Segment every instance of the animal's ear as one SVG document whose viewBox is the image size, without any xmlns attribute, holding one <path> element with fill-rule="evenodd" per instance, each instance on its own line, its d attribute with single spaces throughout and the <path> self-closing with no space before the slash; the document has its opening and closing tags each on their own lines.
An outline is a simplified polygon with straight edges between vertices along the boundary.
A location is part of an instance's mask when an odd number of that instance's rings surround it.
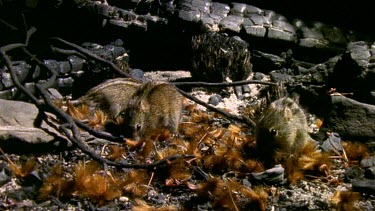
<svg viewBox="0 0 375 211">
<path fill-rule="evenodd" d="M 291 110 L 289 107 L 285 107 L 283 110 L 284 114 L 284 117 L 289 121 L 291 118 L 292 120 L 293 114 Z"/>
<path fill-rule="evenodd" d="M 149 103 L 144 100 L 142 100 L 140 104 L 140 107 L 141 111 L 147 111 L 148 110 L 150 106 Z"/>
</svg>

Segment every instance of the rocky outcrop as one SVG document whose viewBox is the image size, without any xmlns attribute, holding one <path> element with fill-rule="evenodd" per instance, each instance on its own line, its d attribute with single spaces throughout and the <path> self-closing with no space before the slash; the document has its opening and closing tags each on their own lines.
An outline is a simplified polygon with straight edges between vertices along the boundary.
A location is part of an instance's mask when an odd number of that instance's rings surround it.
<svg viewBox="0 0 375 211">
<path fill-rule="evenodd" d="M 340 95 L 336 96 L 334 94 L 331 98 L 331 105 L 328 113 L 324 120 L 323 126 L 322 130 L 327 130 L 334 131 L 340 134 L 340 136 L 357 140 L 367 140 L 375 138 L 375 106 L 373 105 L 361 103 L 357 101 L 348 98 Z"/>
<path fill-rule="evenodd" d="M 0 147 L 9 152 L 41 152 L 51 150 L 62 149 L 67 146 L 68 141 L 65 137 L 61 136 L 57 129 L 58 125 L 52 121 L 55 117 L 51 116 L 48 118 L 43 118 L 35 105 L 19 101 L 0 100 Z"/>
</svg>

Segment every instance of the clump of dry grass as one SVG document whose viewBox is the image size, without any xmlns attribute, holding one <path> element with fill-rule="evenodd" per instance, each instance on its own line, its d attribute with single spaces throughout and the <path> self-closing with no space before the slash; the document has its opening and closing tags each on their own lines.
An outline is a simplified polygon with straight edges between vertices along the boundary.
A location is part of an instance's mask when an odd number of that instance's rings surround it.
<svg viewBox="0 0 375 211">
<path fill-rule="evenodd" d="M 361 197 L 360 193 L 356 192 L 348 191 L 336 191 L 333 195 L 330 201 L 331 206 L 337 210 L 341 211 L 352 210 L 361 210 L 354 206 L 354 203 L 360 199 L 361 199 Z"/>
<path fill-rule="evenodd" d="M 51 169 L 51 174 L 44 182 L 40 190 L 39 198 L 46 199 L 52 196 L 59 197 L 77 197 L 88 198 L 99 205 L 103 205 L 107 202 L 119 197 L 122 193 L 122 180 L 110 172 L 105 172 L 100 169 L 100 164 L 93 162 L 86 163 L 81 160 L 74 168 L 74 172 L 72 175 L 68 175 L 62 171 L 60 165 L 57 165 Z"/>
</svg>

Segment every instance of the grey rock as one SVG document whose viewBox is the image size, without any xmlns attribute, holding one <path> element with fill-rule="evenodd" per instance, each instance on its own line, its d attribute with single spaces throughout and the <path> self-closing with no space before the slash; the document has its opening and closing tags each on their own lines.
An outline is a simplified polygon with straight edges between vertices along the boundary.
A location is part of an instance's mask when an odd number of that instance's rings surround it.
<svg viewBox="0 0 375 211">
<path fill-rule="evenodd" d="M 263 25 L 267 27 L 270 27 L 272 24 L 273 19 L 275 18 L 276 14 L 274 11 L 268 10 L 264 10 L 264 12 L 262 16 L 263 21 Z"/>
<path fill-rule="evenodd" d="M 295 42 L 295 35 L 293 33 L 283 30 L 282 30 L 275 28 L 269 28 L 268 37 L 274 39 L 286 40 L 287 41 Z"/>
<path fill-rule="evenodd" d="M 267 29 L 260 24 L 264 23 L 262 21 L 262 17 L 259 15 L 252 15 L 251 17 L 247 18 L 245 18 L 243 22 L 243 26 L 247 34 L 252 35 L 258 37 L 265 37 L 267 30 Z"/>
<path fill-rule="evenodd" d="M 269 38 L 278 39 L 294 42 L 296 41 L 296 34 L 294 27 L 289 23 L 281 16 L 278 16 L 277 18 L 272 21 L 272 25 L 269 29 L 268 36 Z"/>
<path fill-rule="evenodd" d="M 121 39 L 116 39 L 113 43 L 113 45 L 118 46 L 123 46 L 124 44 L 123 40 Z"/>
<path fill-rule="evenodd" d="M 215 106 L 219 104 L 222 100 L 222 96 L 218 94 L 217 94 L 210 96 L 208 103 Z"/>
<path fill-rule="evenodd" d="M 201 13 L 198 11 L 192 11 L 180 10 L 179 13 L 179 17 L 184 20 L 191 22 L 198 22 L 200 17 L 201 17 Z"/>
<path fill-rule="evenodd" d="M 327 46 L 328 42 L 329 41 L 319 39 L 311 38 L 300 38 L 298 42 L 300 46 L 305 47 L 313 48 L 311 47 L 318 48 L 325 48 Z"/>
<path fill-rule="evenodd" d="M 209 13 L 210 13 L 211 1 L 205 0 L 182 0 L 181 3 L 180 9 L 178 15 L 181 19 L 191 22 L 198 22 L 203 15 Z"/>
<path fill-rule="evenodd" d="M 71 71 L 72 69 L 71 70 L 71 65 L 69 61 L 62 61 L 58 62 L 59 66 L 58 64 L 59 69 L 58 67 L 58 72 L 62 74 L 65 74 Z"/>
<path fill-rule="evenodd" d="M 111 9 L 111 7 L 105 4 L 98 4 L 97 3 L 96 8 L 98 14 L 106 17 L 108 16 Z"/>
<path fill-rule="evenodd" d="M 324 37 L 323 32 L 316 27 L 310 27 L 306 25 L 303 21 L 299 20 L 295 20 L 294 19 L 293 24 L 297 29 L 299 32 L 300 39 L 299 40 L 299 45 L 305 47 L 309 47 L 322 48 L 326 47 L 329 43 Z"/>
<path fill-rule="evenodd" d="M 273 71 L 269 73 L 271 80 L 272 81 L 281 82 L 281 81 L 285 83 L 289 83 L 293 81 L 294 79 L 294 78 L 291 74 L 278 72 L 277 71 Z"/>
<path fill-rule="evenodd" d="M 237 97 L 237 99 L 242 100 L 244 96 L 243 97 L 243 93 L 242 86 L 235 86 L 234 89 L 235 93 Z"/>
<path fill-rule="evenodd" d="M 332 73 L 327 81 L 328 86 L 336 88 L 339 92 L 349 92 L 354 94 L 354 98 L 360 101 L 369 103 L 374 104 L 375 100 L 371 97 L 371 93 L 375 88 L 375 69 L 373 68 L 374 64 L 372 61 L 372 50 L 375 46 L 366 42 L 360 41 L 362 42 L 353 42 L 348 44 L 347 51 L 341 55 L 341 59 L 337 63 L 334 68 Z"/>
<path fill-rule="evenodd" d="M 254 24 L 252 25 L 263 27 L 264 20 L 264 16 L 259 14 L 253 14 L 247 18 Z"/>
<path fill-rule="evenodd" d="M 304 81 L 310 81 L 312 85 L 313 84 L 322 84 L 326 83 L 333 74 L 335 70 L 335 66 L 337 65 L 338 61 L 342 59 L 342 57 L 340 56 L 336 56 L 332 58 L 331 58 L 325 62 L 314 66 L 309 69 L 309 73 L 304 79 Z"/>
<path fill-rule="evenodd" d="M 363 179 L 357 179 L 359 180 L 354 180 L 352 183 L 352 190 L 358 192 L 374 195 L 375 195 L 375 180 Z"/>
<path fill-rule="evenodd" d="M 243 93 L 251 93 L 251 89 L 249 85 L 243 85 L 242 87 Z"/>
<path fill-rule="evenodd" d="M 364 170 L 358 166 L 356 165 L 355 165 L 346 169 L 344 175 L 344 181 L 346 182 L 350 182 L 354 180 L 362 179 L 364 175 Z"/>
<path fill-rule="evenodd" d="M 373 157 L 366 158 L 362 160 L 361 161 L 360 163 L 361 167 L 365 168 L 374 167 L 375 167 L 375 156 L 371 156 Z"/>
<path fill-rule="evenodd" d="M 276 166 L 272 168 L 262 172 L 256 173 L 252 173 L 250 174 L 252 179 L 258 182 L 263 182 L 269 184 L 279 184 L 283 182 L 285 178 L 284 177 L 284 168 L 280 165 L 274 165 Z"/>
<path fill-rule="evenodd" d="M 360 139 L 371 139 L 375 138 L 375 106 L 373 105 L 365 104 L 343 96 L 331 96 L 331 102 L 330 111 L 324 119 L 323 128 L 321 129 L 327 130 L 334 131 L 340 134 L 340 136 L 347 138 Z"/>
<path fill-rule="evenodd" d="M 228 31 L 231 33 L 241 33 L 243 28 L 249 36 L 264 37 L 276 40 L 282 40 L 294 43 L 298 43 L 301 47 L 326 49 L 336 51 L 343 51 L 348 42 L 358 40 L 361 36 L 360 34 L 352 31 L 342 29 L 338 27 L 315 21 L 310 21 L 306 23 L 300 19 L 290 20 L 272 10 L 262 9 L 255 6 L 244 3 L 233 2 L 228 4 L 213 2 L 209 0 L 185 0 L 177 3 L 179 3 L 177 10 L 179 18 L 188 22 L 201 24 L 201 28 L 206 32 L 219 32 Z M 248 37 L 243 37 L 247 39 Z"/>
<path fill-rule="evenodd" d="M 137 79 L 143 80 L 144 76 L 144 71 L 143 71 L 140 69 L 132 69 L 132 67 L 129 71 L 129 74 L 133 77 Z"/>
<path fill-rule="evenodd" d="M 7 183 L 11 180 L 12 176 L 12 172 L 9 168 L 7 164 L 4 162 L 3 161 L 0 165 L 0 187 Z"/>
<path fill-rule="evenodd" d="M 227 16 L 230 11 L 230 7 L 226 4 L 216 2 L 212 2 L 211 11 L 212 14 L 217 16 L 221 18 L 223 18 Z"/>
<path fill-rule="evenodd" d="M 261 71 L 267 73 L 268 73 L 273 70 L 276 70 L 281 69 L 281 68 L 286 66 L 286 62 L 285 58 L 272 54 L 266 53 L 260 51 L 254 50 L 253 53 L 252 58 L 252 62 L 254 65 L 254 71 Z"/>
<path fill-rule="evenodd" d="M 245 16 L 247 16 L 251 14 L 257 14 L 261 15 L 263 12 L 263 10 L 257 7 L 250 5 L 246 5 L 246 8 L 244 12 L 243 12 Z"/>
<path fill-rule="evenodd" d="M 1 82 L 5 88 L 8 88 L 13 86 L 14 85 L 11 77 L 10 73 L 4 72 L 3 74 L 2 72 L 1 78 Z"/>
<path fill-rule="evenodd" d="M 55 146 L 67 143 L 67 139 L 61 135 L 56 129 L 58 125 L 50 120 L 40 119 L 39 112 L 35 105 L 19 101 L 1 100 L 0 98 L 0 145 L 1 147 L 14 152 L 30 151 L 35 150 L 39 151 L 38 147 L 42 145 L 50 144 Z M 56 118 L 52 115 L 50 115 L 51 118 Z"/>
<path fill-rule="evenodd" d="M 45 65 L 54 70 L 60 74 L 63 75 L 69 72 L 71 69 L 69 61 L 61 61 L 61 62 L 54 60 L 46 60 L 44 61 Z"/>
<path fill-rule="evenodd" d="M 332 132 L 329 136 L 323 143 L 320 147 L 321 147 L 323 151 L 328 152 L 336 152 L 337 154 L 341 154 L 343 151 L 343 147 L 341 143 L 341 139 L 338 133 Z"/>
<path fill-rule="evenodd" d="M 212 16 L 214 15 L 208 14 L 204 15 L 201 19 L 202 27 L 204 30 L 205 31 L 216 31 L 220 30 L 218 28 L 217 20 L 216 22 L 215 19 L 219 20 L 221 18 L 216 18 Z"/>
<path fill-rule="evenodd" d="M 11 63 L 15 72 L 20 82 L 24 82 L 28 75 L 30 70 L 31 66 L 24 61 L 16 61 Z"/>
<path fill-rule="evenodd" d="M 266 75 L 260 72 L 254 72 L 253 76 L 253 80 L 263 80 L 266 76 Z"/>
<path fill-rule="evenodd" d="M 110 21 L 109 19 L 109 24 L 123 28 L 127 28 L 129 25 L 129 23 L 128 23 L 123 20 L 115 20 L 111 19 Z"/>
<path fill-rule="evenodd" d="M 50 94 L 53 99 L 57 99 L 62 100 L 65 98 L 59 93 L 59 91 L 53 88 L 48 88 L 48 90 L 47 90 L 49 94 Z"/>
<path fill-rule="evenodd" d="M 24 61 L 13 61 L 12 63 L 12 67 L 17 77 L 18 81 L 22 82 L 21 83 L 25 81 L 30 72 L 30 70 L 31 66 Z M 14 86 L 14 84 L 11 78 L 11 76 L 9 71 L 4 65 L 4 67 L 0 69 L 0 74 L 1 82 L 0 89 L 7 88 Z"/>
<path fill-rule="evenodd" d="M 319 30 L 314 28 L 311 28 L 304 26 L 300 28 L 301 34 L 302 32 L 302 37 L 305 38 L 310 38 L 318 40 L 324 40 L 324 35 L 323 37 L 322 31 Z"/>
<path fill-rule="evenodd" d="M 0 99 L 7 99 L 8 100 L 12 98 L 12 91 L 10 90 L 3 90 L 5 91 L 0 91 Z"/>
<path fill-rule="evenodd" d="M 32 76 L 33 79 L 36 79 L 40 77 L 42 72 L 40 67 L 41 66 L 37 65 L 34 70 Z"/>
<path fill-rule="evenodd" d="M 314 25 L 321 31 L 324 36 L 325 39 L 328 40 L 330 45 L 338 45 L 343 46 L 347 45 L 348 41 L 343 30 L 337 27 L 331 26 L 326 24 L 318 23 Z"/>
<path fill-rule="evenodd" d="M 374 166 L 366 169 L 365 168 L 364 176 L 365 178 L 370 179 L 375 179 L 375 168 Z"/>
<path fill-rule="evenodd" d="M 228 15 L 228 16 L 224 18 L 220 21 L 219 26 L 222 30 L 228 30 L 233 31 L 239 33 L 242 27 L 242 24 L 244 20 L 244 18 L 240 16 L 230 15 Z"/>
<path fill-rule="evenodd" d="M 239 14 L 237 15 L 242 15 L 245 11 L 246 9 L 247 11 L 247 5 L 242 3 L 231 3 L 232 5 L 232 9 L 229 11 L 232 13 Z"/>
<path fill-rule="evenodd" d="M 72 77 L 68 77 L 66 78 L 58 78 L 57 80 L 57 84 L 59 88 L 69 88 L 73 87 L 74 79 Z"/>
<path fill-rule="evenodd" d="M 85 62 L 85 60 L 81 58 L 74 55 L 72 55 L 67 58 L 71 66 L 71 70 L 74 72 L 78 72 L 76 71 L 82 70 L 83 66 L 83 65 Z"/>
</svg>

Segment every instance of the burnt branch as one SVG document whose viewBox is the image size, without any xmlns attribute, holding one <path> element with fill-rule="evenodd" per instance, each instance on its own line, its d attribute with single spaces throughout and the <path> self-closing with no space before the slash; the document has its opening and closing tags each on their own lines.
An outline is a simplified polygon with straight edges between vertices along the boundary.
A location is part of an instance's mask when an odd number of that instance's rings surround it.
<svg viewBox="0 0 375 211">
<path fill-rule="evenodd" d="M 53 36 L 52 40 L 55 40 L 68 46 L 75 49 L 75 50 L 92 59 L 96 60 L 101 63 L 110 67 L 116 72 L 122 76 L 125 77 L 131 78 L 133 77 L 122 70 L 120 69 L 113 63 L 98 56 L 86 49 L 73 43 L 71 43 L 67 41 L 60 38 L 54 37 Z M 132 79 L 136 80 L 138 79 L 134 79 L 134 78 Z"/>
<path fill-rule="evenodd" d="M 18 28 L 14 26 L 0 18 L 0 24 L 1 24 L 5 26 L 11 30 L 14 31 L 18 31 Z"/>
<path fill-rule="evenodd" d="M 119 142 L 123 141 L 121 137 L 117 137 L 104 133 L 97 131 L 86 125 L 78 120 L 74 119 L 74 121 L 77 125 L 78 126 L 96 137 L 105 139 L 111 141 L 115 142 Z M 40 84 L 40 87 L 41 86 L 45 89 L 49 88 L 55 81 L 57 79 L 58 73 L 54 70 L 50 68 L 46 65 L 40 60 L 34 56 L 25 48 L 23 48 L 24 53 L 28 55 L 33 61 L 37 62 L 37 64 L 44 68 L 52 73 L 52 75 L 48 81 L 43 84 Z"/>
<path fill-rule="evenodd" d="M 191 100 L 207 108 L 208 109 L 225 116 L 228 118 L 241 122 L 245 123 L 251 126 L 255 127 L 255 122 L 250 119 L 243 116 L 239 116 L 232 114 L 229 113 L 215 107 L 210 105 L 199 99 L 185 92 L 180 89 L 176 88 L 182 95 Z"/>
<path fill-rule="evenodd" d="M 257 80 L 243 80 L 245 81 L 226 82 L 218 83 L 200 82 L 172 82 L 170 83 L 176 86 L 180 86 L 199 87 L 222 87 L 237 86 L 249 84 L 256 84 L 271 85 L 275 86 L 279 85 L 277 83 L 261 81 Z"/>
<path fill-rule="evenodd" d="M 74 119 L 74 120 L 77 125 L 77 126 L 81 128 L 98 138 L 102 138 L 107 140 L 110 141 L 114 142 L 123 143 L 124 141 L 125 140 L 121 137 L 114 136 L 110 134 L 99 131 L 94 129 L 90 127 L 78 120 Z"/>
<path fill-rule="evenodd" d="M 87 57 L 80 53 L 74 50 L 67 50 L 56 47 L 55 47 L 51 45 L 50 48 L 53 53 L 57 53 L 69 56 L 72 55 L 74 55 L 84 59 L 87 59 Z"/>
<path fill-rule="evenodd" d="M 26 33 L 25 46 L 29 46 L 28 45 L 30 38 L 32 35 L 33 34 L 35 33 L 37 29 L 35 27 L 31 27 Z"/>
<path fill-rule="evenodd" d="M 6 52 L 14 49 L 23 47 L 26 45 L 22 44 L 12 44 L 0 48 L 0 53 L 2 56 L 5 62 L 5 64 L 11 75 L 13 83 L 14 83 L 16 87 L 25 93 L 36 105 L 40 105 L 40 104 L 37 98 L 28 91 L 25 86 L 22 85 L 18 79 L 18 78 L 12 66 L 11 60 L 10 59 L 7 55 Z"/>
<path fill-rule="evenodd" d="M 51 76 L 47 81 L 39 85 L 41 86 L 45 89 L 46 89 L 52 86 L 55 82 L 57 78 L 58 74 L 56 71 L 50 68 L 43 62 L 37 58 L 33 55 L 24 47 L 22 49 L 26 55 L 27 55 L 41 67 L 51 72 L 52 75 Z"/>
</svg>

